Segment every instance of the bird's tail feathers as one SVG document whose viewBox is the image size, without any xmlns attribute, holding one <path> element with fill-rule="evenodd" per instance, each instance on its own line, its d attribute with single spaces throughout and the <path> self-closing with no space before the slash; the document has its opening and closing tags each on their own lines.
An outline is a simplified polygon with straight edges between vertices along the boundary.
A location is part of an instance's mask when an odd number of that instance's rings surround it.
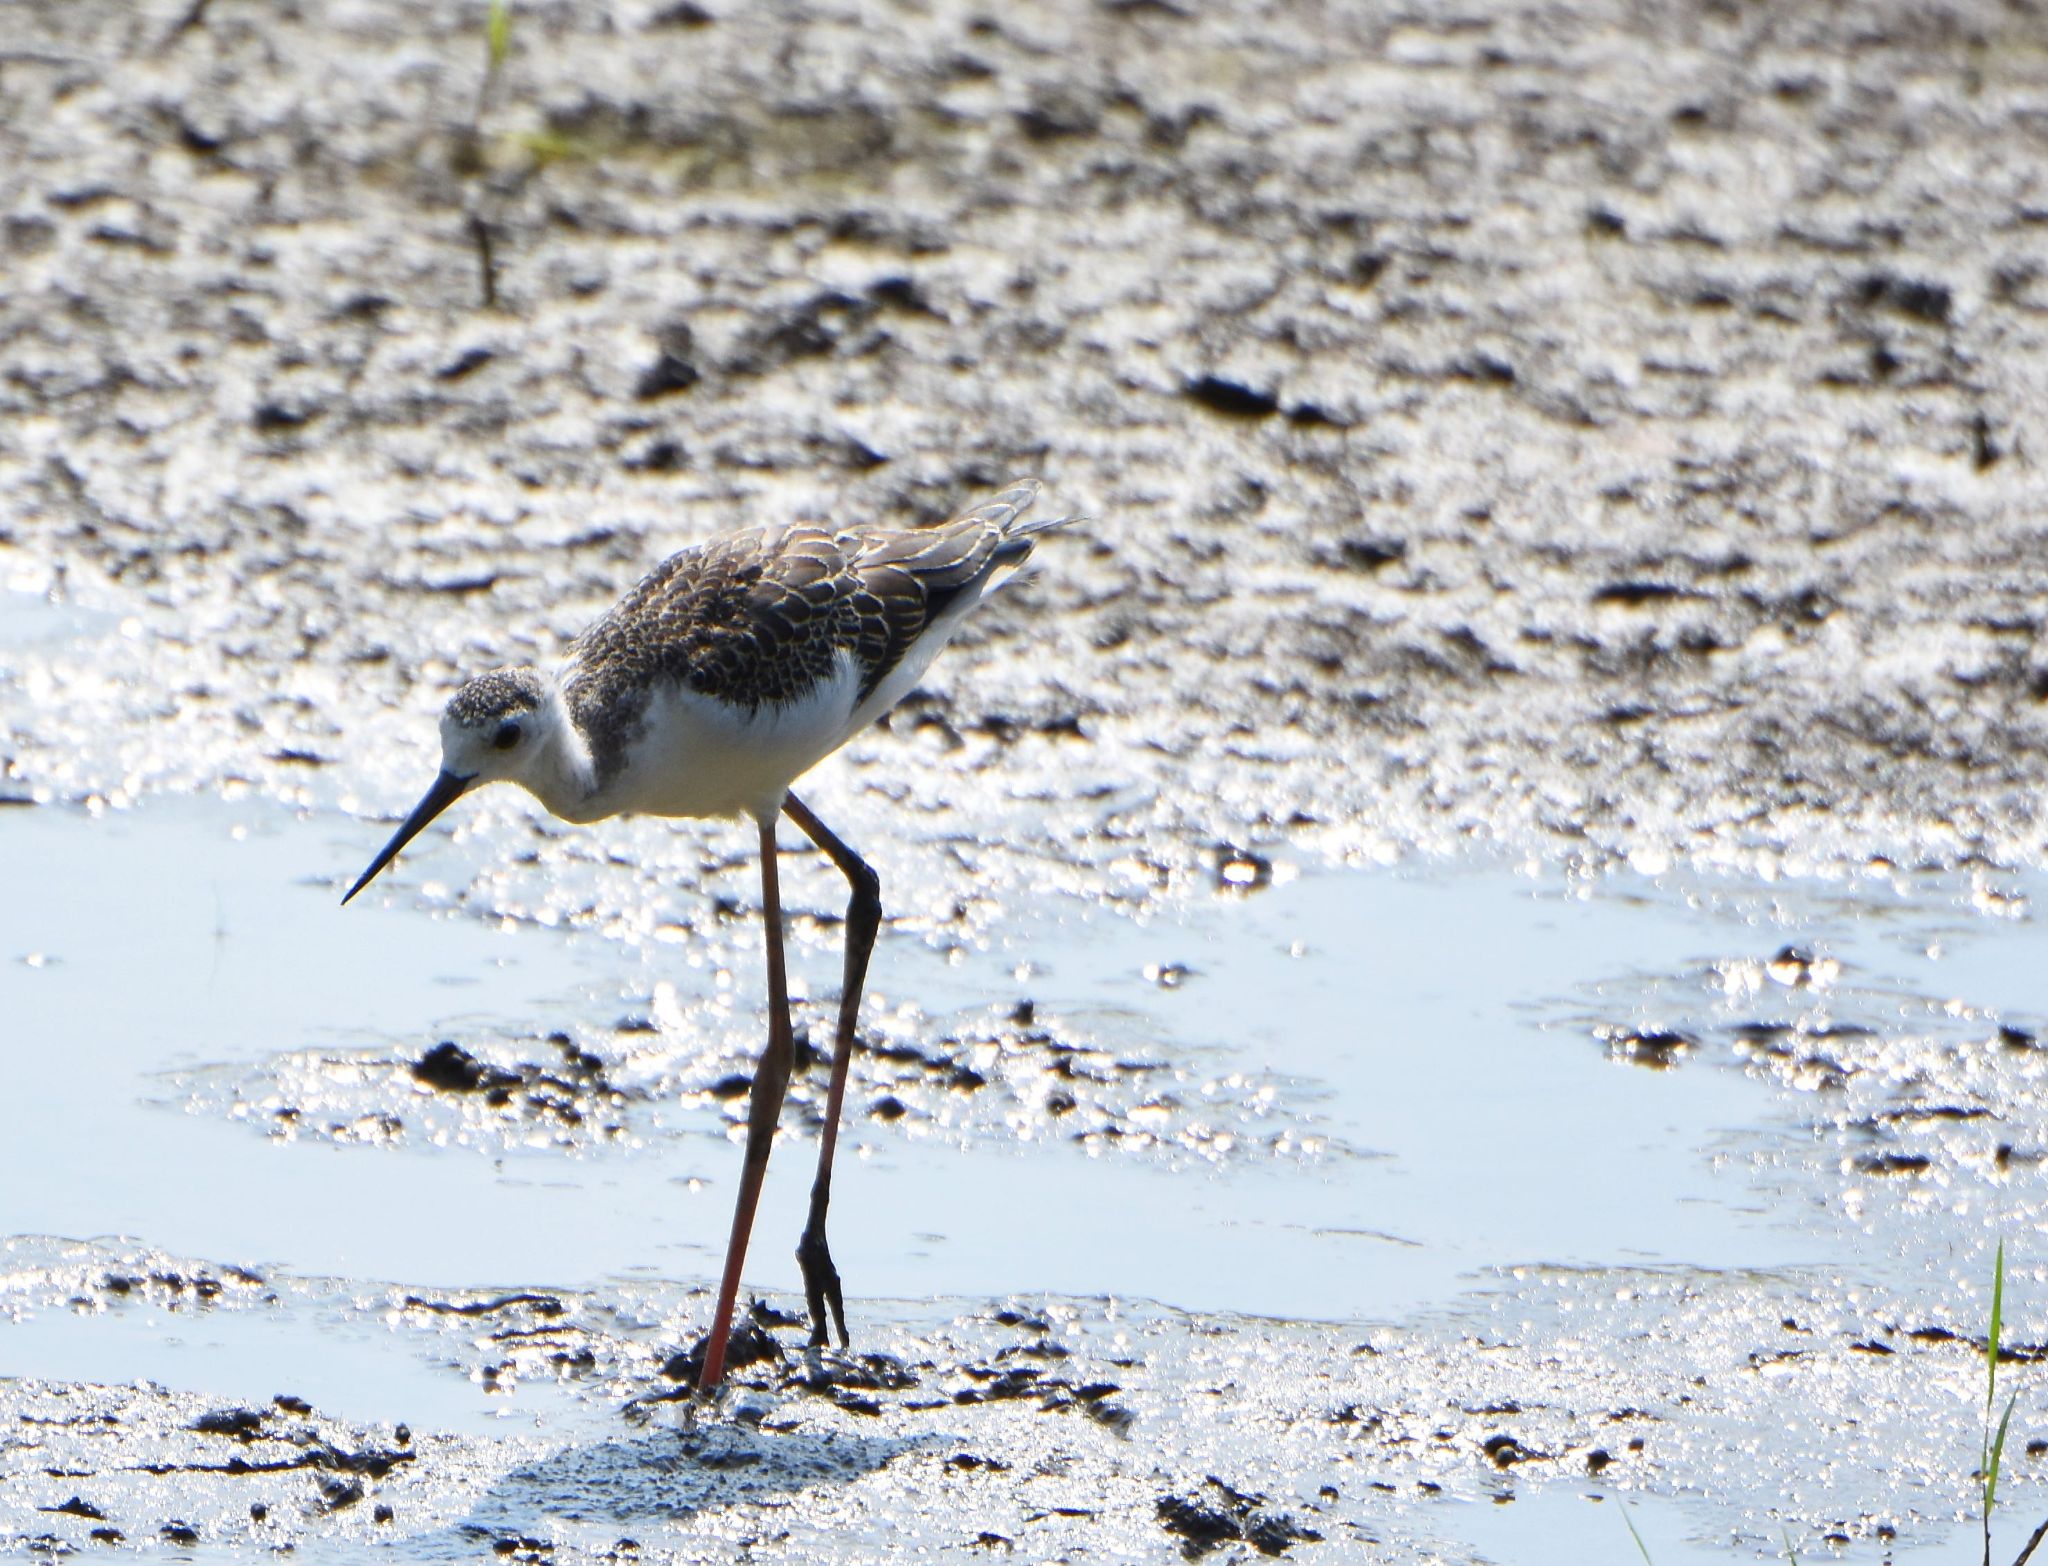
<svg viewBox="0 0 2048 1566">
<path fill-rule="evenodd" d="M 977 522 L 1006 533 L 1019 525 L 1018 519 L 1034 503 L 1042 483 L 1037 478 L 1025 478 L 1014 482 L 1001 491 L 984 499 L 940 526 L 951 527 L 964 523 Z"/>
<path fill-rule="evenodd" d="M 1033 550 L 1036 535 L 1073 524 L 1088 522 L 1093 519 L 1077 515 L 1016 521 L 1006 528 L 1003 540 L 994 551 L 994 560 L 999 567 L 1021 565 Z"/>
</svg>

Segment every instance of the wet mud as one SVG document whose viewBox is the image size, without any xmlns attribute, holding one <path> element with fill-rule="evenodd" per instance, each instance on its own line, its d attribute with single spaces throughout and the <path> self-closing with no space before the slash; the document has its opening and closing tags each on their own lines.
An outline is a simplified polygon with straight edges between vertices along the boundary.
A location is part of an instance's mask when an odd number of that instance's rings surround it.
<svg viewBox="0 0 2048 1566">
<path fill-rule="evenodd" d="M 368 1425 L 331 1415 L 287 1390 L 240 1403 L 137 1385 L 8 1381 L 4 1394 L 18 1433 L 2 1460 L 20 1547 L 61 1554 L 102 1536 L 265 1547 L 374 1539 L 429 1556 L 483 1546 L 562 1559 L 684 1558 L 745 1541 L 777 1558 L 828 1558 L 1008 1544 L 1035 1558 L 1076 1550 L 1159 1559 L 1242 1544 L 1266 1554 L 1378 1544 L 1397 1559 L 1469 1559 L 1433 1539 L 1448 1511 L 1554 1480 L 1626 1494 L 1674 1472 L 1718 1470 L 1712 1491 L 1725 1507 L 1760 1500 L 1787 1520 L 1879 1481 L 1900 1425 L 1952 1433 L 1983 1351 L 1874 1297 L 1844 1309 L 1839 1280 L 1615 1272 L 1549 1278 L 1547 1309 L 1503 1291 L 1492 1326 L 1445 1342 L 1430 1330 L 1337 1328 L 1191 1315 L 1155 1306 L 1049 1300 L 965 1309 L 913 1307 L 879 1332 L 888 1348 L 851 1355 L 806 1350 L 792 1317 L 758 1306 L 721 1416 L 687 1424 L 668 1343 L 709 1305 L 703 1292 L 641 1287 L 590 1294 L 431 1296 L 312 1280 L 242 1277 L 212 1293 L 159 1281 L 180 1265 L 166 1257 L 16 1240 L 5 1281 L 11 1306 L 115 1318 L 144 1311 L 286 1318 L 310 1357 L 334 1334 L 471 1384 L 505 1407 L 495 1434 L 432 1430 L 382 1374 L 391 1417 Z M 1925 1494 L 1907 1474 L 1890 1506 L 1828 1523 L 1843 1539 L 1891 1540 Z M 1574 1365 L 1575 1347 L 1593 1332 L 1648 1341 L 1627 1367 Z M 1792 1476 L 1726 1469 L 1766 1455 L 1806 1466 Z M 1840 1381 L 1854 1382 L 1862 1419 L 1836 1416 Z M 2016 1365 L 2042 1351 L 2013 1343 Z"/>
<path fill-rule="evenodd" d="M 480 18 L 367 4 L 342 15 L 221 3 L 191 7 L 24 5 L 7 59 L 1 474 L 10 582 L 133 617 L 117 646 L 49 669 L 39 723 L 10 741 L 9 780 L 39 798 L 239 784 L 318 804 L 391 809 L 425 763 L 435 696 L 481 662 L 547 655 L 668 548 L 736 522 L 795 516 L 932 515 L 1016 470 L 1044 470 L 1056 505 L 1092 515 L 838 771 L 821 798 L 862 827 L 913 814 L 926 838 L 1116 870 L 1119 895 L 1145 897 L 1229 844 L 1301 838 L 1343 853 L 1478 841 L 1597 860 L 1638 852 L 1771 867 L 2034 856 L 2043 734 L 2029 420 L 2039 401 L 2028 174 L 2039 57 L 2002 7 L 1508 9 L 1496 15 L 1074 4 L 1001 19 L 964 6 L 899 17 L 526 7 L 488 93 Z M 477 232 L 491 235 L 494 306 L 479 296 Z"/>
<path fill-rule="evenodd" d="M 0 1229 L 0 1549 L 388 1550 L 400 1558 L 852 1560 L 923 1551 L 1037 1558 L 1475 1560 L 1473 1511 L 1595 1495 L 1567 1559 L 1629 1554 L 1623 1495 L 1707 1550 L 1868 1559 L 1942 1539 L 1972 1508 L 1991 1246 L 2040 1231 L 2048 995 L 2030 975 L 2048 751 L 2037 419 L 2043 405 L 2038 105 L 2048 66 L 2024 14 L 2003 6 L 1298 6 L 1083 3 L 989 9 L 516 4 L 503 65 L 488 66 L 484 8 L 23 2 L 0 38 L 0 883 L 22 1098 L 51 1106 L 98 1070 L 118 1106 L 23 1131 L 18 1171 L 77 1168 Z M 818 772 L 805 797 L 882 870 L 888 925 L 848 1115 L 877 1180 L 938 1148 L 974 1155 L 947 1196 L 1052 1277 L 1033 1219 L 1145 1227 L 1170 1289 L 1110 1289 L 1083 1255 L 1035 1294 L 858 1300 L 859 1354 L 808 1353 L 795 1299 L 768 1292 L 748 1322 L 732 1397 L 690 1426 L 680 1399 L 716 1255 L 649 1247 L 638 1272 L 569 1243 L 550 1189 L 638 1214 L 673 1183 L 682 1223 L 712 1235 L 761 1021 L 749 835 L 722 823 L 560 825 L 510 795 L 469 801 L 348 918 L 409 920 L 408 943 L 463 950 L 463 985 L 396 1020 L 397 962 L 275 909 L 201 908 L 124 935 L 117 906 L 178 896 L 160 806 L 194 797 L 307 847 L 271 883 L 337 891 L 434 769 L 432 714 L 466 672 L 551 656 L 663 553 L 735 523 L 937 515 L 1024 471 L 1089 524 L 1054 538 L 888 720 Z M 1590 936 L 1538 984 L 1487 989 L 1556 910 L 1351 924 L 1303 882 L 1458 863 L 1513 864 L 1610 923 L 1699 921 L 1627 961 Z M 826 1037 L 843 889 L 812 854 L 788 856 L 800 1028 Z M 494 1264 L 375 1247 L 377 1227 L 476 1225 L 477 1200 L 511 1203 L 532 1242 Z M 71 822 L 135 834 L 90 911 L 39 833 Z M 151 1209 L 106 1175 L 128 1145 L 160 1172 L 234 1168 L 237 1188 Z M 201 1027 L 199 1000 L 339 960 L 360 978 Z M 2039 1269 L 2019 1242 L 2006 1350 L 2019 1375 L 2040 1356 Z M 2031 1398 L 2016 1416 L 2010 1504 L 2035 1507 L 2048 1427 Z M 1368 1312 L 1364 1280 L 1445 1252 L 1457 1280 Z M 1500 1006 L 1407 1015 L 1401 990 L 1457 991 L 1438 954 Z M 484 931 L 514 943 L 528 1014 L 491 997 Z M 1641 1190 L 1668 1114 L 1698 1187 Z M 781 1179 L 815 1133 L 820 1083 L 793 1083 Z M 919 1266 L 963 1225 L 892 1214 Z M 1558 1097 L 1498 1105 L 1535 1049 Z M 87 929 L 129 956 L 85 991 Z M 356 1183 L 369 1218 L 310 1202 Z"/>
</svg>

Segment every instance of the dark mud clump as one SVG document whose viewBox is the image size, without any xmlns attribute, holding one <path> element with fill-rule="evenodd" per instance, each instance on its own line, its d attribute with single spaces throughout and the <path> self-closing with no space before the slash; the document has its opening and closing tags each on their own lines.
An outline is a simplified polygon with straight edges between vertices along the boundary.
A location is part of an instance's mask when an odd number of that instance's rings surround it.
<svg viewBox="0 0 2048 1566">
<path fill-rule="evenodd" d="M 1211 1475 L 1203 1488 L 1188 1495 L 1165 1495 L 1158 1500 L 1155 1511 L 1163 1528 L 1182 1539 L 1181 1553 L 1186 1560 L 1197 1561 L 1228 1542 L 1246 1542 L 1268 1557 L 1283 1554 L 1295 1543 L 1321 1541 L 1322 1534 L 1297 1524 L 1291 1516 L 1266 1509 L 1266 1496 L 1243 1493 Z"/>
<path fill-rule="evenodd" d="M 736 1322 L 728 1338 L 726 1363 L 729 1377 L 762 1365 L 782 1366 L 787 1360 L 786 1350 L 770 1328 L 777 1325 L 802 1325 L 794 1319 L 771 1311 L 758 1301 Z M 661 1367 L 661 1375 L 681 1385 L 685 1396 L 699 1385 L 709 1341 L 708 1332 L 687 1350 L 671 1356 Z"/>
<path fill-rule="evenodd" d="M 379 1051 L 342 1054 L 316 1050 L 282 1054 L 256 1068 L 201 1070 L 189 1078 L 195 1102 L 215 1103 L 226 1116 L 260 1126 L 274 1139 L 288 1141 L 316 1137 L 340 1143 L 396 1144 L 418 1134 L 474 1143 L 520 1139 L 539 1127 L 559 1146 L 623 1138 L 629 1112 L 649 1097 L 645 1087 L 623 1088 L 614 1081 L 603 1059 L 558 1031 L 539 1041 L 555 1050 L 555 1057 L 501 1064 L 484 1057 L 483 1048 L 509 1052 L 508 1046 L 479 1040 L 477 1049 L 444 1039 L 410 1060 Z"/>
<path fill-rule="evenodd" d="M 486 1067 L 467 1051 L 451 1041 L 443 1041 L 432 1048 L 410 1068 L 413 1078 L 440 1091 L 451 1092 L 493 1091 L 509 1096 L 509 1089 L 520 1082 L 519 1074 Z"/>
<path fill-rule="evenodd" d="M 588 1115 L 587 1100 L 618 1097 L 603 1080 L 603 1060 L 576 1047 L 566 1034 L 554 1034 L 547 1040 L 561 1051 L 573 1076 L 568 1078 L 538 1065 L 523 1064 L 514 1069 L 490 1066 L 453 1041 L 440 1041 L 409 1067 L 412 1079 L 442 1092 L 480 1094 L 491 1108 L 505 1108 L 520 1100 L 530 1115 L 550 1116 L 570 1126 L 581 1125 Z"/>
</svg>

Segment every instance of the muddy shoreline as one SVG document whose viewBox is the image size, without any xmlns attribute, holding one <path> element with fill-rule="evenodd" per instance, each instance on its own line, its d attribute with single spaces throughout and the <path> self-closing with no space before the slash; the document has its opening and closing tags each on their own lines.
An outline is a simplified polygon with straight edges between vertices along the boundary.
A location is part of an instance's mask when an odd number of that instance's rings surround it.
<svg viewBox="0 0 2048 1566">
<path fill-rule="evenodd" d="M 114 663 L 64 671 L 8 743 L 14 784 L 58 799 L 239 780 L 292 799 L 389 807 L 425 742 L 419 716 L 479 661 L 546 655 L 669 547 L 727 524 L 787 516 L 934 515 L 1015 471 L 1044 471 L 1054 503 L 1098 518 L 946 661 L 906 715 L 956 790 L 999 748 L 1001 791 L 1039 794 L 1048 851 L 1093 859 L 1072 759 L 1092 789 L 1150 791 L 1123 819 L 1181 873 L 1218 842 L 1277 836 L 1350 854 L 1470 844 L 1602 862 L 1635 853 L 1750 868 L 2032 861 L 2042 761 L 2037 479 L 2026 434 L 2041 398 L 2030 173 L 2040 63 L 1997 7 L 1778 12 L 1582 7 L 1464 17 L 1076 4 L 1001 20 L 961 6 L 891 23 L 828 10 L 797 19 L 639 7 L 521 9 L 511 55 L 479 118 L 481 26 L 370 5 L 327 13 L 221 3 L 189 8 L 28 5 L 5 71 L 6 288 L 0 296 L 0 473 L 10 581 L 136 619 Z M 481 308 L 472 219 L 493 234 L 496 308 Z M 896 742 L 877 736 L 854 753 L 893 777 Z"/>
</svg>

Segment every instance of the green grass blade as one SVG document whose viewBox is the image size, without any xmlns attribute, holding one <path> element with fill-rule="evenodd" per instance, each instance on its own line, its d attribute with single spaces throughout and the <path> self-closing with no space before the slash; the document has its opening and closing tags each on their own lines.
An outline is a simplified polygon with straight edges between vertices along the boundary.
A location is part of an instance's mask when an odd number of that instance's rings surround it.
<svg viewBox="0 0 2048 1566">
<path fill-rule="evenodd" d="M 506 0 L 490 0 L 487 28 L 487 53 L 489 68 L 494 72 L 500 68 L 509 52 L 511 29 L 511 17 Z"/>
<path fill-rule="evenodd" d="M 1997 1485 L 2003 1449 L 2017 1398 L 2016 1392 L 2011 1395 L 1990 1447 L 1985 1472 L 1984 1513 L 1987 1523 L 1996 1502 Z"/>
<path fill-rule="evenodd" d="M 1988 1429 L 1995 1400 L 1998 1355 L 2002 1328 L 2002 1302 L 2004 1278 L 2003 1243 L 2002 1237 L 1998 1243 L 1995 1263 L 1993 1295 L 1988 1336 L 1988 1375 L 1985 1422 Z"/>
<path fill-rule="evenodd" d="M 1800 1566 L 1799 1559 L 1790 1539 L 1788 1530 L 1781 1527 L 1781 1534 L 1790 1566 Z"/>
<path fill-rule="evenodd" d="M 1647 1566 L 1655 1566 L 1652 1558 L 1642 1537 L 1634 1524 L 1626 1502 L 1620 1502 L 1621 1512 L 1629 1532 Z"/>
<path fill-rule="evenodd" d="M 1987 1365 L 1987 1389 L 1979 1467 L 1983 1500 L 1982 1520 L 1988 1536 L 1989 1519 L 1996 1500 L 1997 1472 L 2006 1426 L 2002 1421 L 1994 1444 L 1992 1421 L 1994 1413 L 1998 1363 L 2002 1331 L 2004 1268 L 2002 1237 L 1996 1249 L 1993 1292 L 1986 1347 Z M 2012 1408 L 2009 1402 L 2006 1417 L 2008 1422 Z"/>
</svg>

